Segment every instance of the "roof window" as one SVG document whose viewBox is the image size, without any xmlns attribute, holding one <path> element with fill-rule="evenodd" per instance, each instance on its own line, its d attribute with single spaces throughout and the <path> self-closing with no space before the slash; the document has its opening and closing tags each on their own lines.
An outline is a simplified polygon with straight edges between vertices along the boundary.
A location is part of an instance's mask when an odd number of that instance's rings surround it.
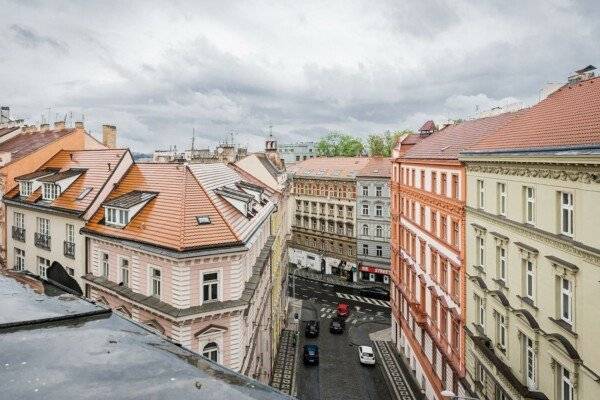
<svg viewBox="0 0 600 400">
<path fill-rule="evenodd" d="M 91 187 L 87 187 L 82 190 L 82 191 L 78 196 L 76 199 L 77 200 L 82 200 L 90 193 L 93 188 Z"/>
<path fill-rule="evenodd" d="M 50 201 L 54 200 L 58 197 L 60 196 L 61 190 L 60 186 L 56 184 L 52 183 L 44 183 L 43 186 L 43 197 L 42 195 L 43 200 L 50 200 Z"/>
<path fill-rule="evenodd" d="M 112 207 L 105 207 L 105 218 L 107 224 L 119 226 L 123 227 L 129 223 L 129 214 L 128 210 L 119 209 Z"/>
<path fill-rule="evenodd" d="M 210 217 L 206 215 L 201 215 L 203 216 L 196 216 L 196 218 L 198 225 L 203 225 L 210 224 L 211 222 Z"/>
</svg>

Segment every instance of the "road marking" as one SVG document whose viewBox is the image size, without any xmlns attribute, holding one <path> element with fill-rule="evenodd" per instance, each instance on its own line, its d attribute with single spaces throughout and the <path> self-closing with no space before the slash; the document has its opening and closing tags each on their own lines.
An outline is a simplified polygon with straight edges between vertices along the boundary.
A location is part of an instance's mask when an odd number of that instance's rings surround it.
<svg viewBox="0 0 600 400">
<path fill-rule="evenodd" d="M 388 308 L 390 307 L 389 303 L 390 302 L 381 300 L 363 297 L 361 296 L 356 296 L 344 293 L 336 292 L 337 297 L 351 300 L 369 304 Z"/>
<path fill-rule="evenodd" d="M 356 318 L 355 320 L 352 321 L 351 324 L 356 324 L 357 322 Z"/>
<path fill-rule="evenodd" d="M 327 308 L 323 307 L 319 310 L 322 312 Z"/>
</svg>

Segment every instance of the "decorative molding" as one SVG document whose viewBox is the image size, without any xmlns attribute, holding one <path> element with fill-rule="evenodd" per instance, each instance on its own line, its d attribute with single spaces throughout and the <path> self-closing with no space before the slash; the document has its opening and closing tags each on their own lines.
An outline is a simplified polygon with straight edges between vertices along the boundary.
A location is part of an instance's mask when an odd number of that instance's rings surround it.
<svg viewBox="0 0 600 400">
<path fill-rule="evenodd" d="M 500 218 L 484 211 L 467 206 L 467 211 L 491 223 L 500 225 L 509 230 L 517 233 L 527 238 L 536 240 L 547 245 L 555 250 L 570 254 L 594 265 L 600 266 L 600 250 L 591 248 L 580 243 L 561 238 L 557 235 L 546 232 L 529 227 L 523 226 L 524 224 L 509 220 Z"/>
<path fill-rule="evenodd" d="M 437 195 L 407 186 L 402 185 L 400 191 L 400 195 L 407 194 L 410 198 L 418 200 L 423 206 L 433 206 L 439 210 L 449 214 L 456 219 L 465 219 L 465 206 L 463 202 L 439 195 Z"/>
<path fill-rule="evenodd" d="M 563 181 L 580 182 L 588 184 L 593 183 L 600 184 L 600 172 L 591 172 L 593 169 L 585 167 L 583 164 L 563 164 L 557 165 L 542 163 L 531 164 L 519 162 L 509 163 L 499 163 L 467 162 L 467 172 L 479 172 L 499 175 L 518 176 L 551 179 Z"/>
</svg>

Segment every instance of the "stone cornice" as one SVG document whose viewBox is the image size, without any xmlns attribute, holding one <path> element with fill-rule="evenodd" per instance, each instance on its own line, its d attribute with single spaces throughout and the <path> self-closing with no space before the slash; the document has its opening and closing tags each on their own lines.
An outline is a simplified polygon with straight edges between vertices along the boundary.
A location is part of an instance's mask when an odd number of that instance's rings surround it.
<svg viewBox="0 0 600 400">
<path fill-rule="evenodd" d="M 438 209 L 446 212 L 457 219 L 463 219 L 465 215 L 465 211 L 464 204 L 461 202 L 447 197 L 434 194 L 403 185 L 400 190 L 400 194 L 406 194 L 412 198 L 418 200 L 423 205 L 431 205 Z"/>
<path fill-rule="evenodd" d="M 551 163 L 543 163 L 537 162 L 529 163 L 521 161 L 507 162 L 501 162 L 493 161 L 483 162 L 479 161 L 468 161 L 467 166 L 467 172 L 480 172 L 501 175 L 518 176 L 549 179 L 574 182 L 591 183 L 600 183 L 600 172 L 595 165 L 593 168 L 583 163 L 571 163 L 567 164 Z"/>
<path fill-rule="evenodd" d="M 502 226 L 525 237 L 544 243 L 555 249 L 575 256 L 595 265 L 600 266 L 600 250 L 572 240 L 529 226 L 525 224 L 499 217 L 481 210 L 467 206 L 467 212 L 477 216 L 491 223 Z"/>
</svg>

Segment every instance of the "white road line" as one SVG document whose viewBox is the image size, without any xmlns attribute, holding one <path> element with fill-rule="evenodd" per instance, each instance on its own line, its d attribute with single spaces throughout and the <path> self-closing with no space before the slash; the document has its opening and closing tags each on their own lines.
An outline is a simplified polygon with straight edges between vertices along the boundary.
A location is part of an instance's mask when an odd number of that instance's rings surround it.
<svg viewBox="0 0 600 400">
<path fill-rule="evenodd" d="M 325 318 L 325 315 L 327 314 L 322 314 L 320 318 Z"/>
<path fill-rule="evenodd" d="M 325 307 L 322 307 L 320 310 L 322 313 L 325 309 Z"/>
</svg>

